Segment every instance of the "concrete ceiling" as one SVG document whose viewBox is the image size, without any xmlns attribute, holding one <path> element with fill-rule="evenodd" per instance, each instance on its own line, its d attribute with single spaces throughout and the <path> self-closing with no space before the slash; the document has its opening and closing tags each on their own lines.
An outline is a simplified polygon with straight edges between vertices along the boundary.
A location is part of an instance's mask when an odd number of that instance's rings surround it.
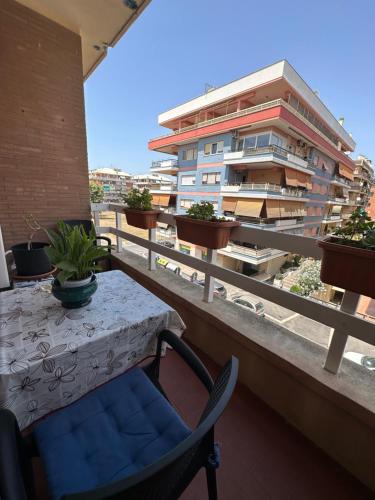
<svg viewBox="0 0 375 500">
<path fill-rule="evenodd" d="M 107 47 L 113 47 L 151 0 L 17 0 L 18 2 L 81 36 L 82 40 L 83 75 L 86 79 L 105 56 L 107 51 Z"/>
</svg>

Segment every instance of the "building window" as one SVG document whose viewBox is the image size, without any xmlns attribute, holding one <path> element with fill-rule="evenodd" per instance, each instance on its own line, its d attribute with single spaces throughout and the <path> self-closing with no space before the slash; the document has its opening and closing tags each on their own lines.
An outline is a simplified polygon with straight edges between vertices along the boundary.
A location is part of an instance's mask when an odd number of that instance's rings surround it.
<svg viewBox="0 0 375 500">
<path fill-rule="evenodd" d="M 197 158 L 197 149 L 195 146 L 194 148 L 190 148 L 188 149 L 182 150 L 182 160 L 184 161 L 188 160 L 186 161 L 196 160 Z"/>
<path fill-rule="evenodd" d="M 221 173 L 219 172 L 215 172 L 211 173 L 206 173 L 202 174 L 202 184 L 207 185 L 213 185 L 220 184 L 221 180 Z"/>
<path fill-rule="evenodd" d="M 193 205 L 194 201 L 191 199 L 181 199 L 180 202 L 180 208 L 183 208 L 187 209 L 191 207 Z"/>
<path fill-rule="evenodd" d="M 181 178 L 181 184 L 182 186 L 186 186 L 195 185 L 196 176 L 194 175 L 182 175 Z"/>
<path fill-rule="evenodd" d="M 204 155 L 216 154 L 223 153 L 224 143 L 224 141 L 217 141 L 219 142 L 212 143 L 208 143 L 204 145 Z"/>
<path fill-rule="evenodd" d="M 279 136 L 272 133 L 271 144 L 276 146 L 282 148 L 284 144 L 283 139 Z"/>
</svg>

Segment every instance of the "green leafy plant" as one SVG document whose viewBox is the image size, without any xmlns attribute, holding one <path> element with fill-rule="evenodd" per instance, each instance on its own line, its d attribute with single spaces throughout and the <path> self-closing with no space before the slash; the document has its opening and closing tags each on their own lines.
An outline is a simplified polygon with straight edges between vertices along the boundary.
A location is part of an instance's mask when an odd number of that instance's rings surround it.
<svg viewBox="0 0 375 500">
<path fill-rule="evenodd" d="M 187 211 L 187 215 L 191 218 L 199 220 L 216 222 L 214 221 L 223 221 L 227 220 L 223 217 L 215 217 L 215 211 L 214 206 L 211 202 L 203 201 L 199 203 L 194 203 Z"/>
<path fill-rule="evenodd" d="M 90 199 L 92 203 L 99 203 L 103 202 L 104 196 L 104 190 L 103 186 L 93 181 L 92 180 L 89 184 L 90 194 Z"/>
<path fill-rule="evenodd" d="M 358 207 L 350 216 L 348 221 L 345 226 L 335 229 L 332 234 L 340 238 L 338 243 L 362 249 L 375 250 L 375 221 L 371 220 L 368 214 L 364 208 Z"/>
<path fill-rule="evenodd" d="M 302 289 L 299 285 L 295 284 L 290 287 L 290 291 L 299 295 L 303 295 L 303 293 Z"/>
<path fill-rule="evenodd" d="M 57 231 L 51 230 L 46 230 L 52 245 L 45 250 L 52 263 L 57 267 L 59 271 L 57 279 L 62 286 L 66 280 L 81 280 L 89 277 L 91 272 L 96 270 L 100 270 L 100 266 L 96 265 L 94 260 L 107 255 L 107 249 L 96 245 L 96 238 L 94 228 L 88 235 L 82 226 L 70 226 L 61 221 L 57 225 Z"/>
<path fill-rule="evenodd" d="M 149 211 L 153 209 L 152 204 L 152 196 L 147 188 L 142 191 L 138 189 L 134 188 L 127 193 L 122 195 L 123 201 L 127 204 L 128 208 L 136 210 Z"/>
</svg>

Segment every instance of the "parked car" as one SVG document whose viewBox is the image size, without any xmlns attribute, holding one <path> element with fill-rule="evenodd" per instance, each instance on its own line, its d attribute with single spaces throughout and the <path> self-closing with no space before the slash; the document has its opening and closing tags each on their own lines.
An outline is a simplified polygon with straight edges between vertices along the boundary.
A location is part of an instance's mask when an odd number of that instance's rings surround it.
<svg viewBox="0 0 375 500">
<path fill-rule="evenodd" d="M 155 257 L 155 261 L 158 267 L 166 269 L 178 275 L 179 275 L 181 271 L 180 267 L 177 266 L 169 261 L 165 258 L 160 256 Z"/>
<path fill-rule="evenodd" d="M 227 291 L 223 284 L 215 280 L 214 285 L 214 295 L 219 296 L 225 299 L 227 298 Z M 200 280 L 196 280 L 192 281 L 193 283 L 198 285 L 204 288 L 205 280 L 203 279 Z"/>
<path fill-rule="evenodd" d="M 264 309 L 264 305 L 262 302 L 254 300 L 253 298 L 245 295 L 236 295 L 231 298 L 231 299 L 234 303 L 247 310 L 249 310 L 256 314 L 260 316 L 264 316 L 265 312 Z"/>
<path fill-rule="evenodd" d="M 173 242 L 165 240 L 161 240 L 163 241 L 157 241 L 158 244 L 165 246 L 168 248 L 174 248 L 175 246 L 175 244 Z"/>
<path fill-rule="evenodd" d="M 348 359 L 353 362 L 362 366 L 367 369 L 372 371 L 375 370 L 375 357 L 370 356 L 355 352 L 346 352 L 344 355 L 345 358 Z"/>
</svg>

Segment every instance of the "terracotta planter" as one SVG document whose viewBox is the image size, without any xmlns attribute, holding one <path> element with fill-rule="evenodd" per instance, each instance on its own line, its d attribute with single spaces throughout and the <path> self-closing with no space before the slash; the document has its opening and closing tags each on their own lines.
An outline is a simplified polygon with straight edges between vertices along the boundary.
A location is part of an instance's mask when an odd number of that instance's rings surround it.
<svg viewBox="0 0 375 500">
<path fill-rule="evenodd" d="M 326 239 L 318 241 L 318 246 L 322 248 L 323 253 L 321 271 L 321 280 L 325 283 L 370 297 L 375 299 L 375 251 L 357 248 L 339 244 L 340 239 L 330 237 Z"/>
<path fill-rule="evenodd" d="M 187 216 L 175 216 L 177 228 L 177 234 L 179 239 L 207 248 L 214 249 L 218 249 L 226 247 L 229 241 L 232 228 L 240 226 L 240 222 L 234 221 L 211 222 L 194 219 Z"/>
<path fill-rule="evenodd" d="M 126 215 L 127 222 L 129 225 L 143 229 L 147 229 L 156 228 L 157 224 L 157 218 L 161 211 L 159 210 L 153 210 L 147 211 L 137 210 L 125 208 L 124 211 Z"/>
</svg>

